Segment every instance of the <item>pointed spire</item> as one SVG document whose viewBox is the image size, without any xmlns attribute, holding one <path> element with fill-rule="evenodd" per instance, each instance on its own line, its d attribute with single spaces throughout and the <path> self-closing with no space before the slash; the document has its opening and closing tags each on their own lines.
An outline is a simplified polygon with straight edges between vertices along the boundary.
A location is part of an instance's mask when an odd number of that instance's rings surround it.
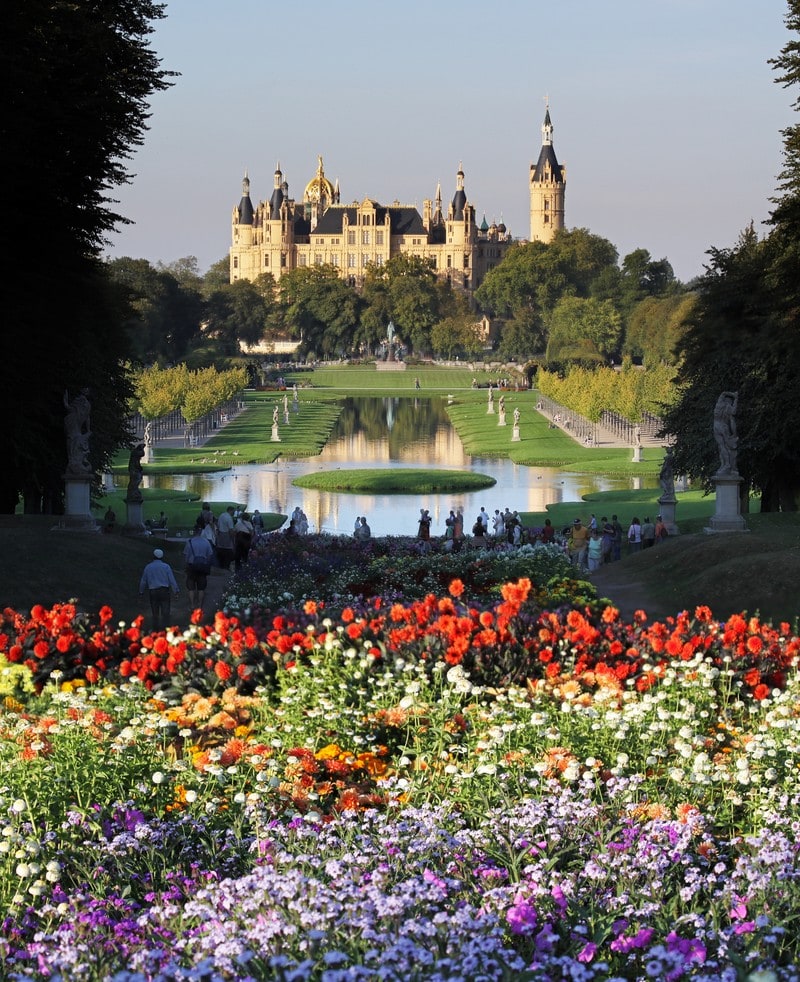
<svg viewBox="0 0 800 982">
<path fill-rule="evenodd" d="M 550 116 L 549 109 L 549 103 L 546 103 L 546 108 L 544 122 L 542 126 L 542 146 L 552 146 L 553 140 L 553 127 Z"/>
</svg>

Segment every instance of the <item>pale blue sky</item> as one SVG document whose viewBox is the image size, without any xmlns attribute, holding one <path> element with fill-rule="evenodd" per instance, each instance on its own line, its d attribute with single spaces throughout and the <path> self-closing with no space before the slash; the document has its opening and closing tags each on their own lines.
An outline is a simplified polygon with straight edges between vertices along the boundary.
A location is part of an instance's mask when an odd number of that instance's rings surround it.
<svg viewBox="0 0 800 982">
<path fill-rule="evenodd" d="M 135 222 L 114 238 L 110 254 L 168 262 L 194 254 L 202 271 L 228 254 L 231 215 L 247 170 L 254 203 L 270 196 L 278 160 L 293 196 L 299 199 L 322 154 L 327 177 L 339 180 L 343 203 L 368 196 L 382 203 L 422 204 L 440 181 L 445 202 L 452 198 L 459 163 L 463 164 L 466 192 L 480 219 L 504 221 L 514 236 L 528 238 L 528 167 L 538 157 L 546 95 L 549 99 L 557 157 L 567 167 L 566 224 L 607 237 L 623 255 L 642 246 L 657 259 L 666 257 L 684 282 L 701 273 L 710 246 L 730 246 L 752 218 L 761 233 L 782 164 L 780 130 L 796 121 L 790 103 L 797 94 L 776 84 L 768 62 L 788 40 L 785 0 L 419 0 L 274 3 L 267 0 L 171 0 L 151 42 L 164 68 L 182 73 L 169 91 L 155 95 L 146 143 L 130 163 L 134 183 L 119 191 L 120 211 Z"/>
</svg>

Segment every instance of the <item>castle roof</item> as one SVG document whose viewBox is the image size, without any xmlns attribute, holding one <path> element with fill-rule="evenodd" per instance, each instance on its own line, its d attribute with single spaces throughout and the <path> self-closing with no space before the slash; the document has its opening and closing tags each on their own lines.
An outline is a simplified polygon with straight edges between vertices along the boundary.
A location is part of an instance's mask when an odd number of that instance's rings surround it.
<svg viewBox="0 0 800 982">
<path fill-rule="evenodd" d="M 544 144 L 541 148 L 539 157 L 534 170 L 533 181 L 552 181 L 556 183 L 563 183 L 563 177 L 561 168 L 557 160 L 555 152 L 552 144 Z"/>
<path fill-rule="evenodd" d="M 375 203 L 375 227 L 384 226 L 387 214 L 389 214 L 391 235 L 425 235 L 426 231 L 419 213 L 414 206 L 383 206 Z M 357 225 L 358 205 L 333 205 L 326 210 L 319 220 L 314 230 L 314 235 L 334 235 L 342 232 L 344 215 L 347 215 L 349 225 Z"/>
<path fill-rule="evenodd" d="M 249 192 L 250 182 L 246 172 L 242 184 L 242 196 L 238 206 L 239 224 L 245 224 L 252 225 L 254 221 L 254 210 Z"/>
</svg>

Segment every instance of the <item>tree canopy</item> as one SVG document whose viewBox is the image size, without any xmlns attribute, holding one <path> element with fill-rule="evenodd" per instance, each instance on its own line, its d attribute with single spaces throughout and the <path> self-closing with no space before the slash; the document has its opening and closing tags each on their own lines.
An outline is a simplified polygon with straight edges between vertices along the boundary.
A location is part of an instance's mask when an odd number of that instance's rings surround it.
<svg viewBox="0 0 800 982">
<path fill-rule="evenodd" d="M 140 0 L 108 0 L 78 4 L 61 0 L 33 0 L 12 4 L 5 13 L 2 51 L 4 179 L 2 183 L 5 253 L 21 257 L 5 280 L 7 336 L 4 391 L 5 420 L 15 420 L 6 437 L 6 453 L 0 481 L 0 512 L 13 512 L 22 493 L 27 511 L 60 510 L 67 457 L 63 428 L 64 394 L 87 388 L 92 406 L 90 464 L 99 475 L 116 448 L 127 440 L 126 407 L 131 387 L 123 364 L 129 356 L 128 339 L 122 325 L 127 314 L 124 297 L 108 277 L 99 256 L 109 233 L 126 219 L 114 209 L 113 188 L 128 181 L 127 162 L 144 138 L 151 94 L 169 86 L 171 73 L 162 69 L 148 42 L 153 22 L 164 16 L 164 5 Z"/>
<path fill-rule="evenodd" d="M 713 407 L 721 390 L 738 391 L 737 429 L 738 433 L 737 466 L 743 480 L 743 501 L 751 490 L 760 492 L 762 511 L 796 511 L 800 505 L 800 402 L 797 398 L 797 379 L 800 375 L 800 285 L 797 274 L 800 263 L 800 124 L 794 124 L 783 131 L 784 154 L 775 206 L 770 219 L 771 232 L 761 241 L 750 223 L 732 249 L 710 249 L 710 263 L 698 289 L 698 299 L 690 327 L 681 342 L 680 398 L 665 417 L 666 432 L 676 435 L 676 466 L 710 486 L 719 460 L 711 433 Z M 800 84 L 800 0 L 789 0 L 786 25 L 792 36 L 772 64 L 777 71 L 776 81 L 786 87 Z M 794 98 L 793 107 L 800 110 L 800 97 Z"/>
</svg>

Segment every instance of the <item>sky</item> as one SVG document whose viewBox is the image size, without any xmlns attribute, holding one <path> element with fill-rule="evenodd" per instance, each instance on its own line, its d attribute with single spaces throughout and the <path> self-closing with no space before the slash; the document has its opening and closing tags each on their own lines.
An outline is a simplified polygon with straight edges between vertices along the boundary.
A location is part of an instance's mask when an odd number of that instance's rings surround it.
<svg viewBox="0 0 800 982">
<path fill-rule="evenodd" d="M 240 201 L 244 172 L 249 176 L 253 203 L 269 198 L 278 162 L 293 198 L 299 200 L 322 155 L 326 177 L 339 180 L 342 204 L 369 197 L 381 203 L 423 204 L 440 183 L 445 204 L 453 197 L 459 165 L 464 168 L 466 193 L 480 220 L 504 222 L 515 239 L 529 237 L 529 167 L 538 158 L 545 107 L 549 103 L 556 156 L 567 171 L 565 218 L 567 228 L 584 228 L 611 241 L 621 258 L 639 247 L 670 263 L 684 283 L 703 272 L 709 248 L 732 246 L 750 221 L 763 235 L 783 164 L 781 130 L 797 121 L 791 105 L 798 94 L 778 84 L 770 64 L 788 41 L 785 0 L 402 0 L 340 0 L 336 4 L 302 0 L 292 5 L 259 0 L 170 0 L 149 41 L 164 69 L 180 73 L 169 90 L 153 95 L 145 142 L 128 163 L 131 183 L 115 190 L 116 209 L 132 222 L 111 238 L 106 254 L 166 263 L 194 255 L 201 273 L 229 254 L 232 208 Z"/>
</svg>

